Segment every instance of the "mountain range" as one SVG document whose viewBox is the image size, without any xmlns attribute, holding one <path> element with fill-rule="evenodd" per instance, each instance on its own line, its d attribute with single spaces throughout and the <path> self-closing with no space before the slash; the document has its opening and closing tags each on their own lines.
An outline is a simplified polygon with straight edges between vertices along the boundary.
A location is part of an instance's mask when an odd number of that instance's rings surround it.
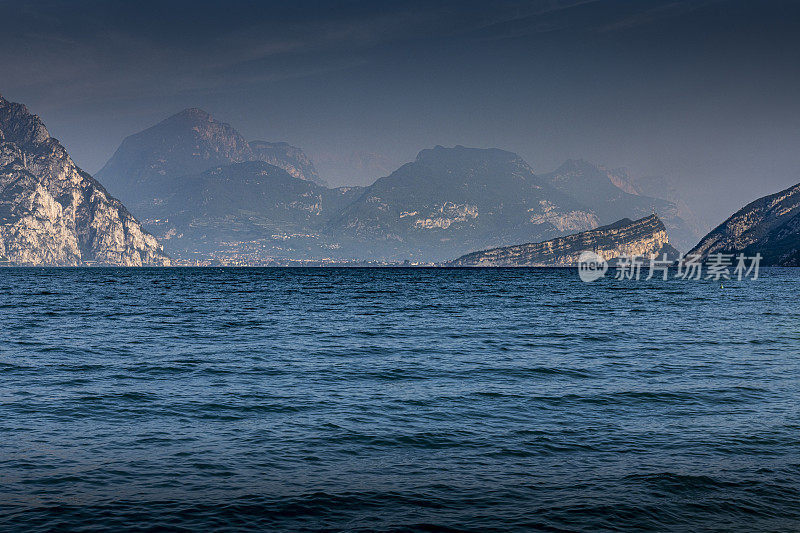
<svg viewBox="0 0 800 533">
<path fill-rule="evenodd" d="M 595 227 L 599 224 L 597 215 L 567 194 L 561 192 L 536 175 L 528 164 L 515 154 L 497 149 L 450 148 L 438 147 L 420 152 L 415 161 L 404 165 L 387 177 L 380 178 L 326 225 L 329 232 L 345 242 L 357 243 L 369 256 L 398 260 L 405 258 L 427 261 L 441 261 L 467 251 L 493 244 L 515 243 L 528 238 L 543 238 Z"/>
<path fill-rule="evenodd" d="M 608 227 L 623 217 L 637 222 L 656 214 L 671 242 L 684 251 L 697 242 L 704 226 L 668 182 L 660 178 L 633 178 L 623 169 L 609 169 L 581 160 L 569 160 L 552 172 L 538 173 L 518 155 L 504 150 L 438 146 L 420 151 L 415 159 L 365 187 L 328 187 L 303 150 L 283 142 L 247 141 L 237 130 L 199 109 L 188 109 L 125 139 L 95 179 L 77 167 L 61 144 L 50 136 L 41 120 L 24 107 L 0 98 L 0 261 L 22 264 L 80 265 L 84 264 L 169 265 L 171 256 L 180 264 L 282 264 L 292 260 L 328 262 L 367 260 L 384 261 L 445 262 L 472 252 L 540 243 Z M 762 253 L 764 264 L 800 265 L 800 185 L 752 202 L 707 235 L 690 252 L 706 256 L 718 252 Z"/>
<path fill-rule="evenodd" d="M 584 161 L 569 161 L 553 172 L 539 175 L 517 154 L 497 149 L 445 148 L 440 146 L 420 152 L 416 159 L 365 187 L 327 188 L 303 151 L 284 143 L 249 142 L 231 126 L 198 109 L 188 109 L 126 139 L 97 176 L 144 220 L 146 227 L 163 241 L 167 250 L 183 261 L 202 257 L 260 263 L 292 259 L 444 261 L 476 249 L 547 239 L 612 223 L 623 216 L 638 218 L 657 212 L 663 219 L 674 241 L 686 249 L 700 238 L 673 202 L 625 190 L 612 182 L 613 173 Z"/>
</svg>

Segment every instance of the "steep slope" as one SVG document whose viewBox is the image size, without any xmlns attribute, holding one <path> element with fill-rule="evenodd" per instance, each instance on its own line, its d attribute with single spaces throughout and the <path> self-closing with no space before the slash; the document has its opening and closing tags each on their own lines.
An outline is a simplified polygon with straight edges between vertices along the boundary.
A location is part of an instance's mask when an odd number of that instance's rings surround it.
<svg viewBox="0 0 800 533">
<path fill-rule="evenodd" d="M 145 232 L 133 216 L 95 180 L 77 167 L 57 140 L 51 137 L 39 117 L 30 113 L 24 105 L 9 102 L 0 96 L 0 256 L 15 264 L 50 265 L 78 265 L 92 263 L 132 266 L 170 264 L 154 236 Z"/>
<path fill-rule="evenodd" d="M 358 251 L 364 257 L 394 260 L 410 258 L 436 262 L 476 248 L 551 237 L 598 226 L 597 216 L 571 197 L 557 190 L 535 175 L 532 169 L 516 154 L 496 149 L 450 148 L 437 147 L 420 152 L 415 161 L 404 165 L 389 176 L 379 179 L 328 225 L 327 229 L 340 238 L 345 246 Z"/>
<path fill-rule="evenodd" d="M 580 254 L 584 251 L 593 251 L 608 261 L 624 255 L 649 257 L 652 253 L 660 257 L 666 252 L 671 260 L 679 254 L 669 243 L 666 228 L 656 214 L 634 221 L 625 218 L 613 224 L 587 231 L 538 243 L 531 243 L 470 253 L 450 262 L 449 266 L 466 266 L 483 267 L 512 266 L 516 267 L 531 266 L 571 266 L 577 264 Z"/>
<path fill-rule="evenodd" d="M 690 253 L 705 256 L 716 253 L 744 253 L 749 256 L 759 253 L 763 256 L 762 265 L 800 266 L 800 183 L 783 191 L 756 200 L 738 211 L 703 238 L 700 242 Z"/>
<path fill-rule="evenodd" d="M 608 170 L 583 160 L 569 160 L 555 171 L 541 176 L 549 184 L 583 204 L 596 213 L 601 224 L 608 224 L 622 217 L 639 218 L 656 213 L 662 218 L 672 240 L 684 251 L 696 243 L 700 235 L 688 222 L 681 217 L 681 210 L 676 203 L 645 194 L 637 182 L 631 179 L 622 169 Z M 653 195 L 659 193 L 658 188 L 654 187 L 647 193 Z M 665 189 L 661 194 L 670 194 Z"/>
<path fill-rule="evenodd" d="M 170 253 L 180 259 L 195 259 L 224 258 L 229 261 L 246 261 L 257 264 L 273 259 L 303 259 L 328 256 L 333 243 L 317 231 L 320 225 L 354 199 L 360 192 L 359 188 L 331 189 L 290 175 L 287 171 L 264 162 L 246 162 L 214 168 L 198 174 L 184 176 L 163 194 L 162 202 L 150 209 L 158 215 L 145 221 L 147 227 L 161 238 Z"/>
<path fill-rule="evenodd" d="M 288 144 L 284 142 L 273 143 L 264 141 L 252 141 L 248 142 L 253 154 L 252 159 L 265 162 L 283 169 L 296 178 L 311 181 L 324 186 L 325 182 L 320 177 L 314 165 L 302 149 Z"/>
<path fill-rule="evenodd" d="M 201 109 L 187 109 L 143 131 L 126 138 L 112 157 L 96 176 L 116 195 L 140 216 L 149 217 L 153 215 L 151 208 L 157 205 L 182 177 L 220 166 L 243 162 L 261 160 L 282 168 L 297 178 L 319 182 L 319 177 L 311 162 L 300 149 L 284 143 L 268 143 L 263 141 L 247 142 L 241 134 L 228 124 L 216 120 L 210 115 Z"/>
</svg>

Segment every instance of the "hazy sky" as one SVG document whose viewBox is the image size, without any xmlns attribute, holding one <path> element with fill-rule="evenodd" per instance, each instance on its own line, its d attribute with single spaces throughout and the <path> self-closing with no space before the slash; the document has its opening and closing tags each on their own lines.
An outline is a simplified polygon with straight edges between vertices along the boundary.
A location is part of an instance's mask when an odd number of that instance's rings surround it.
<svg viewBox="0 0 800 533">
<path fill-rule="evenodd" d="M 394 165 L 411 160 L 420 149 L 438 144 L 504 148 L 521 154 L 538 172 L 550 171 L 568 157 L 580 157 L 613 167 L 624 166 L 639 175 L 664 175 L 677 181 L 715 223 L 751 199 L 800 182 L 800 2 L 760 0 L 627 1 L 607 0 L 346 2 L 56 1 L 0 0 L 0 94 L 31 107 L 85 169 L 94 173 L 106 162 L 122 139 L 186 107 L 201 107 L 240 130 L 246 137 L 288 142 L 303 147 L 313 159 L 344 157 L 355 151 L 380 153 Z M 333 176 L 336 185 L 349 180 Z"/>
</svg>

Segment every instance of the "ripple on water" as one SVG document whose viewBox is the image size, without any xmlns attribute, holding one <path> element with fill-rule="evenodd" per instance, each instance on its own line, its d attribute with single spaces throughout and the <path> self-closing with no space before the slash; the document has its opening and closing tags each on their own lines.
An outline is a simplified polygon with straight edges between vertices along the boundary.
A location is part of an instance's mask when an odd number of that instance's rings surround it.
<svg viewBox="0 0 800 533">
<path fill-rule="evenodd" d="M 800 278 L 794 270 L 768 270 L 762 278 L 721 293 L 702 282 L 580 283 L 570 270 L 291 269 L 4 269 L 0 302 L 0 529 L 35 531 L 84 529 L 285 530 L 413 531 L 522 530 L 797 531 L 800 527 L 800 410 L 800 345 L 795 298 Z"/>
</svg>

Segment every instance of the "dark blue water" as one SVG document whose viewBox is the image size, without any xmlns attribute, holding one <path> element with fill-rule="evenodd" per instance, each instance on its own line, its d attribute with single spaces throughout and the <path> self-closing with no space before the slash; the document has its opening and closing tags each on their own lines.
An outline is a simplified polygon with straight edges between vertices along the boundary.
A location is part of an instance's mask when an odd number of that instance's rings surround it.
<svg viewBox="0 0 800 533">
<path fill-rule="evenodd" d="M 798 531 L 800 522 L 800 271 L 766 269 L 759 280 L 725 283 L 674 280 L 581 282 L 573 270 L 273 269 L 1 269 L 0 288 L 0 530 L 247 529 L 274 530 L 521 530 Z"/>
</svg>

